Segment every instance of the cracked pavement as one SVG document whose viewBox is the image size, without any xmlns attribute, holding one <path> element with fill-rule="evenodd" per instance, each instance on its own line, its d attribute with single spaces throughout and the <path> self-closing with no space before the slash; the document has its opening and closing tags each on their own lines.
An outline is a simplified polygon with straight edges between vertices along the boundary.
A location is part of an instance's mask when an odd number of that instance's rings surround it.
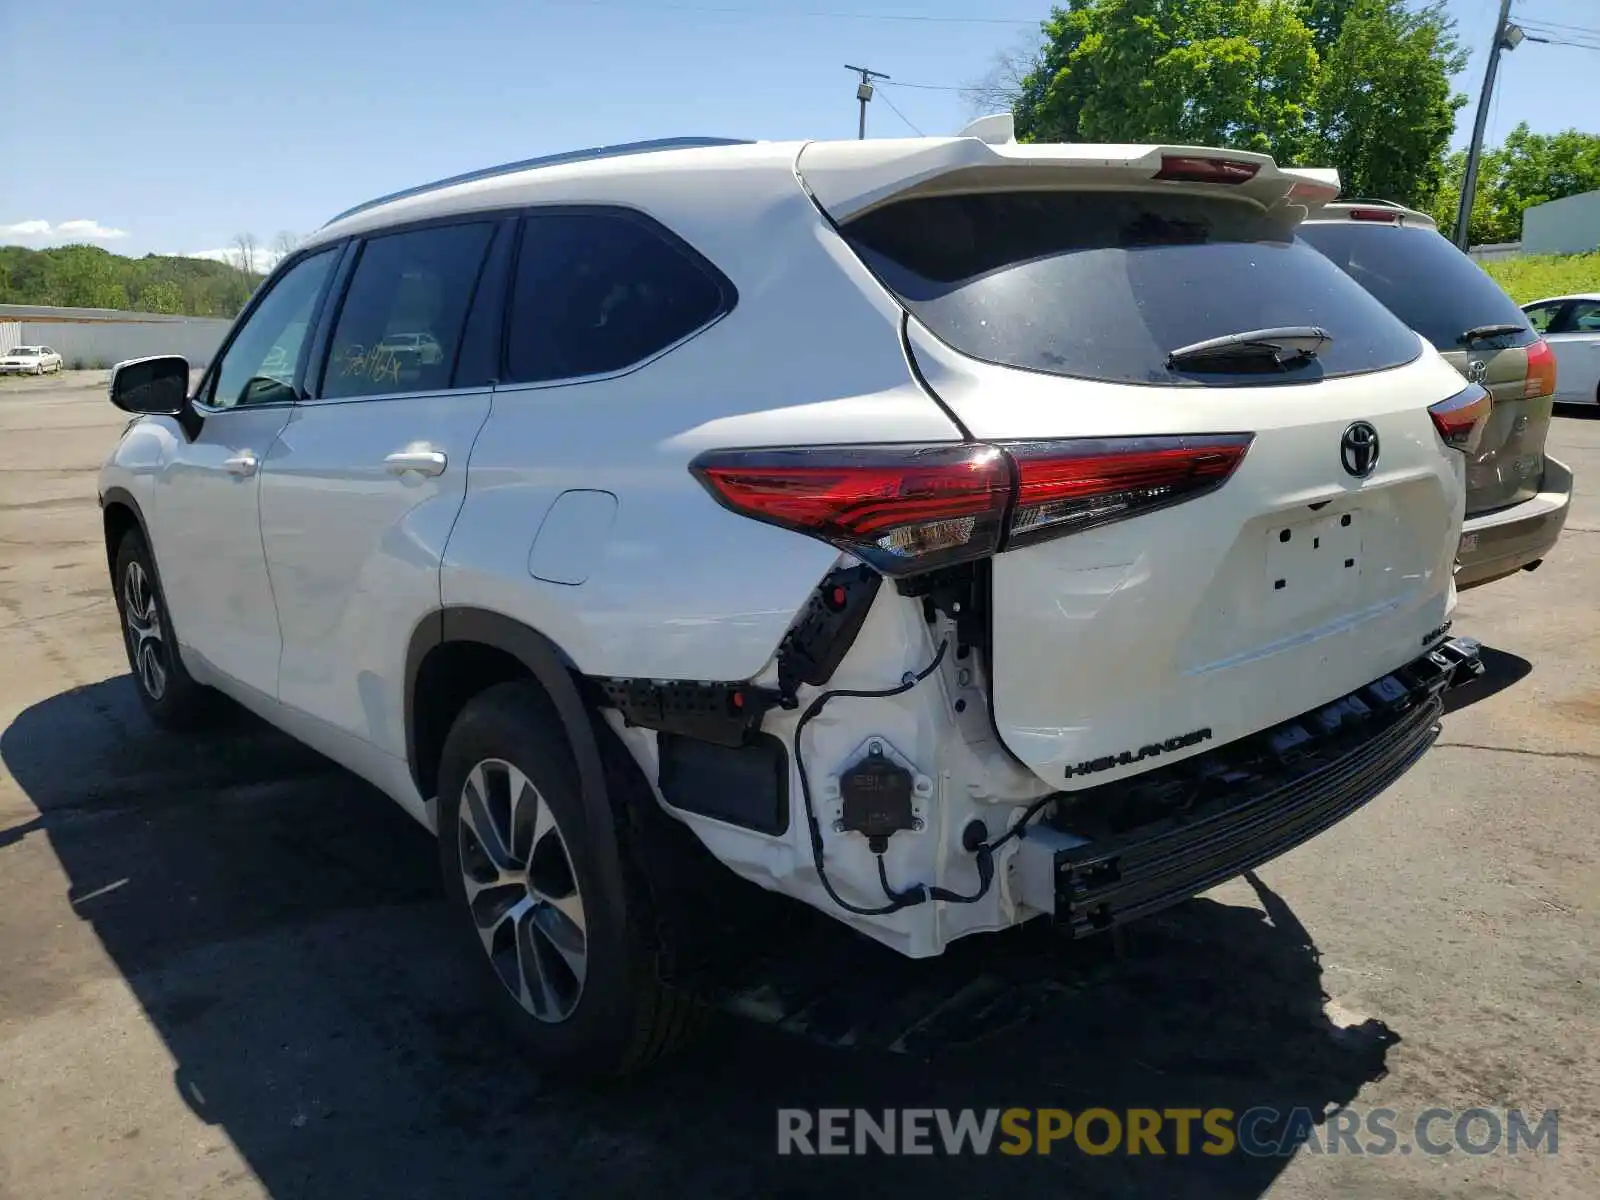
<svg viewBox="0 0 1600 1200">
<path fill-rule="evenodd" d="M 106 578 L 93 475 L 125 419 L 105 403 L 101 376 L 0 383 L 0 853 L 0 1194 L 44 1200 L 84 1197 L 454 1197 L 514 1189 L 543 1199 L 662 1191 L 714 1196 L 1113 1196 L 1595 1197 L 1600 1179 L 1600 545 L 1600 414 L 1558 417 L 1550 448 L 1574 469 L 1579 492 L 1566 537 L 1541 569 L 1466 594 L 1455 627 L 1489 646 L 1489 675 L 1455 698 L 1440 742 L 1395 786 L 1335 828 L 1261 870 L 1131 931 L 1123 957 L 1057 993 L 1028 1023 L 976 1047 L 923 1057 L 831 1049 L 730 1018 L 670 1064 L 627 1087 L 577 1092 L 536 1076 L 478 1007 L 457 958 L 444 949 L 431 845 L 397 808 L 328 763 L 241 715 L 222 736 L 190 743 L 153 734 L 131 694 Z M 775 1156 L 777 1106 L 975 1106 L 1364 1106 L 1561 1108 L 1558 1155 L 1361 1157 L 1301 1151 L 1289 1159 L 1049 1156 L 1018 1159 L 795 1160 Z"/>
</svg>

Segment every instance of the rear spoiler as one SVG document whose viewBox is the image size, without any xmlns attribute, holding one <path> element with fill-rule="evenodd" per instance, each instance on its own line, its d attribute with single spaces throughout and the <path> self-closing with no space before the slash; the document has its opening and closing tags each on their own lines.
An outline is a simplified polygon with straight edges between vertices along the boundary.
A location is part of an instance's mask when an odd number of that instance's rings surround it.
<svg viewBox="0 0 1600 1200">
<path fill-rule="evenodd" d="M 1270 156 L 1246 151 L 1188 146 L 1086 144 L 1025 144 L 999 140 L 1000 128 L 989 126 L 971 130 L 975 136 L 813 142 L 801 147 L 796 172 L 823 209 L 836 221 L 847 221 L 893 201 L 921 196 L 1038 188 L 1127 186 L 1161 181 L 1224 190 L 1270 208 L 1285 203 L 1320 205 L 1338 196 L 1338 172 L 1327 169 L 1280 169 Z"/>
</svg>

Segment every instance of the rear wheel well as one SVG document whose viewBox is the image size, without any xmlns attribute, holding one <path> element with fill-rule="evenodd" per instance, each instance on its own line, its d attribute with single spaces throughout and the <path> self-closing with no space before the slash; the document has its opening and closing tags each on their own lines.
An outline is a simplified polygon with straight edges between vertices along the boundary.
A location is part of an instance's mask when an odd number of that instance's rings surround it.
<svg viewBox="0 0 1600 1200">
<path fill-rule="evenodd" d="M 103 511 L 103 523 L 108 574 L 114 574 L 116 555 L 121 542 L 128 532 L 140 529 L 140 523 L 132 508 L 118 501 L 112 501 L 106 505 Z"/>
<path fill-rule="evenodd" d="M 456 719 L 471 700 L 489 688 L 505 682 L 524 681 L 535 686 L 548 703 L 548 698 L 533 672 L 515 655 L 486 643 L 467 641 L 444 642 L 432 648 L 419 665 L 413 686 L 414 774 L 421 794 L 426 798 L 436 794 L 440 761 L 444 743 Z M 557 720 L 553 705 L 550 714 L 552 720 Z"/>
</svg>

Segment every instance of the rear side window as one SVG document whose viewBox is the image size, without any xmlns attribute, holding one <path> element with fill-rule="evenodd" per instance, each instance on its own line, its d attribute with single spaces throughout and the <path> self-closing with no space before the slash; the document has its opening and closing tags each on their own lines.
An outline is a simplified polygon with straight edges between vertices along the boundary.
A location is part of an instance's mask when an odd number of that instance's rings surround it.
<svg viewBox="0 0 1600 1200">
<path fill-rule="evenodd" d="M 673 345 L 732 308 L 732 286 L 703 258 L 657 223 L 631 211 L 599 210 L 546 212 L 526 218 L 512 286 L 507 343 L 507 379 L 516 382 L 541 382 L 611 373 L 629 368 Z"/>
<path fill-rule="evenodd" d="M 363 248 L 335 324 L 320 396 L 335 399 L 442 390 L 448 387 L 464 320 L 493 229 L 491 222 L 432 227 L 373 238 Z"/>
<path fill-rule="evenodd" d="M 1529 345 L 1536 338 L 1522 310 L 1478 265 L 1432 229 L 1371 222 L 1331 221 L 1303 224 L 1299 235 L 1331 260 L 1388 307 L 1398 317 L 1443 352 L 1465 349 L 1464 332 L 1487 325 L 1516 324 L 1525 332 L 1504 338 L 1504 346 Z"/>
<path fill-rule="evenodd" d="M 1254 204 L 1229 198 L 1158 192 L 1065 191 L 974 194 L 913 199 L 888 205 L 845 225 L 844 234 L 875 275 L 933 332 L 964 354 L 1000 364 L 1079 378 L 1135 384 L 1236 386 L 1292 382 L 1379 370 L 1411 361 L 1421 353 L 1414 335 L 1325 258 L 1295 238 L 1292 224 L 1269 217 Z M 1333 336 L 1314 362 L 1280 373 L 1196 373 L 1166 366 L 1169 352 L 1213 337 L 1288 325 L 1317 325 Z"/>
</svg>

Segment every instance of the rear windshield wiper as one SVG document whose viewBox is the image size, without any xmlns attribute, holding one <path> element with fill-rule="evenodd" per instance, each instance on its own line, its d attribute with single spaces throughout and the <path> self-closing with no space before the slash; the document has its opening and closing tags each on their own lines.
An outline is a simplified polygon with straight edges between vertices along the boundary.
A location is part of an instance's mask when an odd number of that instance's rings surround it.
<svg viewBox="0 0 1600 1200">
<path fill-rule="evenodd" d="M 1182 366 L 1197 369 L 1207 362 L 1225 366 L 1243 361 L 1269 362 L 1280 367 L 1290 366 L 1314 359 L 1323 347 L 1333 340 L 1325 329 L 1312 326 L 1293 326 L 1252 330 L 1211 338 L 1169 351 L 1167 366 L 1171 368 Z"/>
<path fill-rule="evenodd" d="M 1492 323 L 1469 328 L 1459 335 L 1458 341 L 1465 345 L 1496 337 L 1518 334 L 1524 331 L 1524 326 L 1513 323 Z"/>
</svg>

